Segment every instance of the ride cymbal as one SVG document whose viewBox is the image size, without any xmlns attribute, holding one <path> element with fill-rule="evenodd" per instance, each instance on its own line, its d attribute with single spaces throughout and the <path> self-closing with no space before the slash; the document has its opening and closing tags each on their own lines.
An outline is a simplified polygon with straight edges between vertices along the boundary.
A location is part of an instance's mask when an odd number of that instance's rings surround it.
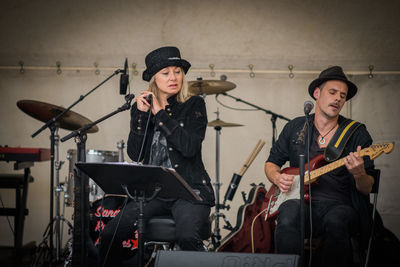
<svg viewBox="0 0 400 267">
<path fill-rule="evenodd" d="M 245 125 L 234 123 L 225 122 L 219 119 L 215 119 L 217 120 L 212 121 L 207 124 L 207 126 L 212 127 L 236 127 L 243 126 Z"/>
<path fill-rule="evenodd" d="M 41 121 L 46 122 L 63 112 L 65 108 L 51 104 L 43 102 L 32 100 L 21 100 L 17 102 L 17 106 L 24 112 L 32 117 Z M 85 125 L 91 123 L 89 119 L 71 110 L 70 110 L 60 118 L 58 120 L 59 127 L 68 130 L 75 130 L 79 129 Z M 87 133 L 94 133 L 99 130 L 97 124 L 87 131 Z"/>
<path fill-rule="evenodd" d="M 233 83 L 228 81 L 218 80 L 197 80 L 195 81 L 190 81 L 188 82 L 189 86 L 189 91 L 193 94 L 197 95 L 201 95 L 206 94 L 206 95 L 223 93 L 233 89 L 237 86 Z"/>
</svg>

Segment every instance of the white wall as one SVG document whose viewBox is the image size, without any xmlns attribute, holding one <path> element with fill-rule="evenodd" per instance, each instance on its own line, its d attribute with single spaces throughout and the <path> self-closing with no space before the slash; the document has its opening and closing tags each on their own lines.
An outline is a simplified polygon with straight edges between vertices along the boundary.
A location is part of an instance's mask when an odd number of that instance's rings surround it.
<svg viewBox="0 0 400 267">
<path fill-rule="evenodd" d="M 153 49 L 165 45 L 177 45 L 181 50 L 182 56 L 193 64 L 187 78 L 194 81 L 198 75 L 206 79 L 217 79 L 224 73 L 237 87 L 230 94 L 289 118 L 301 115 L 304 100 L 310 99 L 307 93 L 308 84 L 316 77 L 318 72 L 329 65 L 340 64 L 349 72 L 356 74 L 351 77 L 359 86 L 360 92 L 345 108 L 342 113 L 366 124 L 375 142 L 398 141 L 400 131 L 397 115 L 399 111 L 398 75 L 376 74 L 372 80 L 365 75 L 357 75 L 357 71 L 368 71 L 368 65 L 373 64 L 376 71 L 400 71 L 398 16 L 395 11 L 398 6 L 397 1 L 390 1 L 384 6 L 373 1 L 338 1 L 334 3 L 303 1 L 299 3 L 288 1 L 208 1 L 67 1 L 63 2 L 43 1 L 5 1 L 0 12 L 0 91 L 0 145 L 31 147 L 49 147 L 49 130 L 45 131 L 33 139 L 29 136 L 43 124 L 19 110 L 15 103 L 22 99 L 32 99 L 66 107 L 106 78 L 128 57 L 130 63 L 136 62 L 140 71 L 138 76 L 131 75 L 131 91 L 136 94 L 145 89 L 147 84 L 140 79 L 145 55 Z M 224 212 L 234 226 L 238 209 L 242 202 L 240 191 L 250 192 L 250 183 L 268 183 L 262 169 L 270 148 L 272 135 L 270 116 L 262 112 L 234 111 L 221 106 L 215 101 L 214 94 L 206 97 L 209 122 L 215 119 L 215 111 L 219 108 L 221 120 L 240 124 L 244 127 L 222 128 L 220 173 L 222 184 L 221 199 L 233 174 L 239 171 L 259 139 L 266 140 L 266 145 L 244 176 L 229 211 Z M 49 217 L 49 162 L 38 163 L 31 169 L 36 181 L 30 185 L 28 199 L 29 215 L 26 219 L 24 240 L 40 242 Z M 400 220 L 398 195 L 395 189 L 400 185 L 394 168 L 400 157 L 398 146 L 391 155 L 383 155 L 375 163 L 382 170 L 381 191 L 378 208 L 389 228 L 400 236 Z M 123 104 L 123 98 L 118 94 L 119 78 L 114 78 L 72 109 L 94 121 Z M 126 141 L 129 129 L 129 113 L 125 112 L 99 124 L 100 132 L 88 136 L 87 148 L 116 152 L 116 143 L 122 139 Z M 210 175 L 215 182 L 215 130 L 209 127 L 203 145 L 203 160 Z M 5 217 L 0 217 L 0 245 L 12 245 L 12 236 Z M 255 78 L 249 78 L 247 64 L 254 64 L 256 70 L 276 70 L 287 73 L 281 74 L 256 74 Z M 70 140 L 60 145 L 60 158 L 65 161 L 67 150 L 75 148 L 74 142 Z M 15 196 L 8 190 L 0 190 L 5 205 L 12 205 Z M 218 100 L 228 105 L 240 108 L 250 108 L 221 95 Z M 55 69 L 38 70 L 38 66 L 55 66 L 56 60 L 62 63 L 62 74 L 57 75 Z M 0 173 L 12 172 L 12 163 L 0 162 Z M 18 60 L 25 62 L 25 74 L 19 74 Z M 295 76 L 290 80 L 287 67 L 293 63 Z M 208 64 L 215 64 L 216 76 L 211 78 Z M 68 161 L 61 169 L 62 181 L 68 172 Z M 93 62 L 98 62 L 101 69 L 99 76 L 94 73 Z M 278 119 L 277 124 L 279 134 L 285 122 Z M 70 218 L 72 208 L 66 207 L 66 217 Z M 69 133 L 65 130 L 60 130 L 60 137 Z M 311 74 L 295 73 L 307 69 Z"/>
</svg>

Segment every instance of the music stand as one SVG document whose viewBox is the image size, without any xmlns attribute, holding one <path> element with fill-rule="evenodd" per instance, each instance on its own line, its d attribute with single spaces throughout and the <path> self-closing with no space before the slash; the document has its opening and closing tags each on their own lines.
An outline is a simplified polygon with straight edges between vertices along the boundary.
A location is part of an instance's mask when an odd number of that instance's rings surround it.
<svg viewBox="0 0 400 267">
<path fill-rule="evenodd" d="M 144 245 L 143 235 L 145 234 L 144 227 L 144 203 L 150 201 L 156 197 L 169 198 L 178 198 L 190 201 L 196 200 L 201 201 L 203 200 L 198 196 L 184 179 L 173 169 L 158 166 L 146 165 L 141 165 L 134 163 L 118 163 L 114 162 L 106 163 L 89 163 L 77 162 L 76 166 L 94 180 L 106 194 L 125 194 L 135 201 L 139 203 L 138 232 L 138 251 L 139 249 L 138 265 L 143 267 Z"/>
</svg>

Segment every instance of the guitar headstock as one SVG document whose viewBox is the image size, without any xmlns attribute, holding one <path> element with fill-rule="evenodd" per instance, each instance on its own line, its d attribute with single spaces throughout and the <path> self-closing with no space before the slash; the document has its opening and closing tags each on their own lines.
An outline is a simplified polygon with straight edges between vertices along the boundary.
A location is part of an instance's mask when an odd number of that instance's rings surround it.
<svg viewBox="0 0 400 267">
<path fill-rule="evenodd" d="M 383 152 L 387 154 L 391 153 L 393 151 L 394 147 L 394 142 L 387 142 L 389 143 L 374 144 L 367 148 L 361 150 L 360 152 L 361 156 L 369 156 L 371 159 L 372 160 L 376 158 L 382 154 Z"/>
</svg>

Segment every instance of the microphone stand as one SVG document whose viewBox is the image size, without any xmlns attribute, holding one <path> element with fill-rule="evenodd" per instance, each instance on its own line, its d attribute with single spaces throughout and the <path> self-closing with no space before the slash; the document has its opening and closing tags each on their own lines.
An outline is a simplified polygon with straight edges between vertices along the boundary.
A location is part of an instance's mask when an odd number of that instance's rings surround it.
<svg viewBox="0 0 400 267">
<path fill-rule="evenodd" d="M 77 101 L 76 101 L 62 112 L 48 121 L 39 129 L 33 134 L 31 135 L 33 139 L 36 136 L 46 128 L 53 124 L 54 123 L 61 117 L 70 110 L 77 104 L 86 98 L 86 97 L 97 89 L 114 76 L 124 71 L 120 69 L 117 69 L 115 72 L 99 84 L 84 95 L 81 95 Z"/>
<path fill-rule="evenodd" d="M 56 139 L 55 133 L 57 128 L 56 124 L 59 118 L 63 116 L 77 104 L 82 101 L 90 94 L 110 79 L 114 76 L 122 72 L 122 70 L 118 69 L 111 75 L 98 85 L 91 90 L 85 95 L 81 95 L 77 101 L 76 101 L 62 112 L 48 121 L 40 128 L 30 136 L 34 138 L 45 129 L 49 128 L 51 133 L 50 138 L 50 199 L 50 212 L 49 218 L 50 216 L 49 231 L 49 251 L 50 249 L 49 258 L 50 266 L 54 265 L 53 264 L 53 252 L 54 248 L 53 239 L 53 224 L 54 198 L 53 194 L 54 186 L 54 176 L 55 154 L 55 148 L 56 142 L 59 143 Z M 57 247 L 56 258 L 58 262 L 59 259 L 59 250 Z M 58 226 L 56 230 L 58 231 Z M 58 239 L 58 237 L 55 238 Z"/>
<path fill-rule="evenodd" d="M 85 133 L 94 126 L 99 123 L 103 121 L 116 114 L 126 110 L 129 110 L 131 106 L 131 102 L 134 98 L 134 94 L 129 94 L 125 96 L 126 103 L 124 104 L 116 110 L 110 113 L 95 121 L 84 126 L 77 130 L 72 131 L 70 134 L 61 138 L 61 142 L 64 142 L 68 140 L 73 137 L 83 134 L 81 133 Z"/>
<path fill-rule="evenodd" d="M 72 266 L 87 266 L 87 259 L 88 251 L 87 246 L 89 221 L 88 214 L 89 213 L 88 206 L 89 199 L 88 198 L 88 176 L 79 169 L 75 169 L 76 176 L 74 181 L 76 185 L 80 185 L 75 187 L 74 228 L 73 235 L 72 262 Z M 77 144 L 77 156 L 78 162 L 86 162 L 86 149 L 87 131 L 97 124 L 120 112 L 130 109 L 132 100 L 134 97 L 133 93 L 125 96 L 126 103 L 116 110 L 93 122 L 86 125 L 79 129 L 72 132 L 66 136 L 60 139 L 62 143 L 75 136 L 75 141 Z"/>
<path fill-rule="evenodd" d="M 300 249 L 301 253 L 300 257 L 301 265 L 305 264 L 304 263 L 304 249 L 305 227 L 305 206 L 304 193 L 305 169 L 306 164 L 305 163 L 305 155 L 300 153 L 299 158 L 299 165 L 300 187 Z M 310 150 L 310 125 L 309 121 L 310 115 L 309 117 L 309 112 L 306 112 L 306 122 L 307 132 L 305 140 L 304 139 L 305 145 L 305 152 L 307 156 L 307 175 L 310 176 L 310 158 L 309 154 Z M 311 252 L 312 252 L 311 248 L 312 240 L 311 241 L 312 236 L 310 236 L 310 256 L 309 261 L 311 264 Z M 309 200 L 309 207 L 311 212 L 311 194 Z M 312 220 L 311 213 L 310 215 L 310 221 Z M 311 187 L 310 183 L 308 187 Z M 312 234 L 312 229 L 311 232 Z"/>
<path fill-rule="evenodd" d="M 258 106 L 241 99 L 230 95 L 226 93 L 222 93 L 222 95 L 230 97 L 234 99 L 239 102 L 241 102 L 257 109 L 258 110 L 263 111 L 267 114 L 272 115 L 271 117 L 272 127 L 273 132 L 272 135 L 272 145 L 275 143 L 276 139 L 276 122 L 277 118 L 283 119 L 284 120 L 289 121 L 291 120 L 281 115 L 275 113 L 271 111 Z M 217 98 L 219 94 L 217 94 L 216 97 Z"/>
<path fill-rule="evenodd" d="M 304 261 L 304 250 L 305 224 L 304 219 L 305 221 L 305 216 L 304 212 L 305 208 L 304 197 L 304 186 L 305 166 L 305 155 L 300 153 L 299 158 L 299 165 L 300 185 L 300 234 L 300 249 L 301 253 L 300 258 L 303 263 Z"/>
</svg>

